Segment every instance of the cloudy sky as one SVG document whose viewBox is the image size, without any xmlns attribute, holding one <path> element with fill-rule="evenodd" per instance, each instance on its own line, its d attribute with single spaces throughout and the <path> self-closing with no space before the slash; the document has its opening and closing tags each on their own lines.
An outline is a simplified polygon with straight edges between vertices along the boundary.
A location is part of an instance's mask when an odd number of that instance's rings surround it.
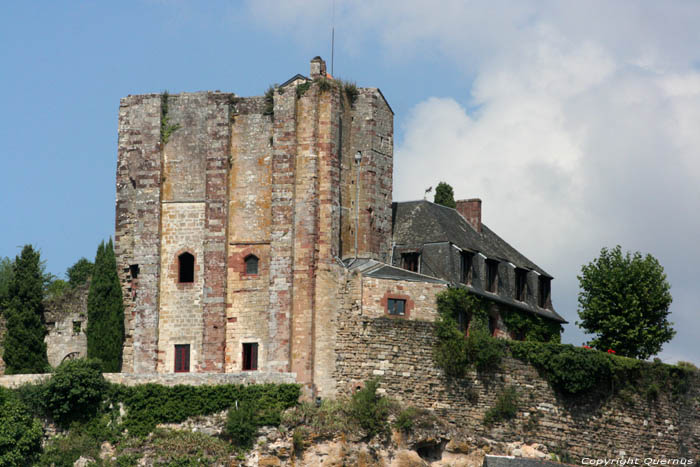
<svg viewBox="0 0 700 467">
<path fill-rule="evenodd" d="M 0 117 L 0 256 L 15 256 L 24 243 L 39 247 L 50 271 L 59 276 L 81 256 L 92 258 L 99 241 L 113 235 L 118 101 L 121 96 L 146 92 L 218 90 L 253 96 L 297 73 L 307 74 L 309 58 L 320 54 L 330 62 L 330 26 L 335 23 L 336 39 L 334 74 L 362 85 L 380 87 L 396 112 L 394 199 L 421 199 L 424 189 L 443 179 L 452 185 L 458 198 L 481 197 L 484 222 L 555 277 L 553 293 L 555 307 L 569 322 L 563 340 L 578 344 L 586 338 L 576 326 L 579 267 L 597 256 L 603 245 L 652 254 L 665 266 L 674 299 L 671 319 L 679 333 L 659 356 L 665 361 L 700 361 L 700 244 L 700 4 L 696 1 L 550 1 L 542 0 L 426 1 L 306 0 L 196 1 L 158 0 L 107 2 L 88 1 L 54 2 L 48 0 L 5 4 L 0 19 L 0 88 L 3 95 Z"/>
</svg>

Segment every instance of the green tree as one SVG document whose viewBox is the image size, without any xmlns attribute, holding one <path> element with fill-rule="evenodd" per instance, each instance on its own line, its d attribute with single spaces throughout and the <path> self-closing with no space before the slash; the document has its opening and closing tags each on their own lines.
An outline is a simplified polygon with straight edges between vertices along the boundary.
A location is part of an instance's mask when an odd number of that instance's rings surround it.
<svg viewBox="0 0 700 467">
<path fill-rule="evenodd" d="M 13 262 L 9 258 L 5 257 L 0 260 L 0 316 L 4 308 L 9 297 L 9 285 L 12 278 L 14 274 L 13 269 Z"/>
<path fill-rule="evenodd" d="M 124 338 L 124 314 L 121 288 L 117 272 L 116 261 L 111 238 L 108 243 L 101 242 L 98 248 L 94 265 L 94 271 L 90 286 L 88 298 L 87 357 L 101 360 L 104 372 L 120 372 L 122 360 L 122 346 Z"/>
<path fill-rule="evenodd" d="M 75 287 L 86 283 L 93 274 L 94 264 L 84 257 L 81 258 L 74 264 L 67 269 L 66 274 L 70 286 Z"/>
<path fill-rule="evenodd" d="M 452 208 L 456 208 L 456 203 L 454 199 L 454 192 L 452 187 L 448 183 L 444 182 L 440 182 L 436 187 L 434 199 L 434 203 L 442 205 L 448 207 Z"/>
<path fill-rule="evenodd" d="M 669 284 L 666 278 L 663 268 L 655 258 L 648 254 L 644 257 L 639 252 L 623 254 L 619 245 L 611 250 L 603 247 L 599 257 L 583 267 L 579 280 L 581 290 L 578 297 L 580 322 L 575 323 L 588 332 L 597 335 L 588 344 L 599 350 L 613 349 L 619 355 L 644 359 L 659 352 L 664 344 L 672 339 L 675 334 L 668 319 L 670 305 L 672 301 Z"/>
<path fill-rule="evenodd" d="M 7 305 L 4 311 L 7 329 L 4 344 L 3 358 L 6 363 L 6 374 L 33 373 L 43 373 L 49 368 L 44 340 L 46 332 L 43 320 L 43 295 L 44 283 L 39 252 L 34 250 L 31 245 L 25 245 L 20 256 L 16 257 L 13 270 L 13 275 L 9 283 Z"/>
<path fill-rule="evenodd" d="M 42 427 L 40 421 L 29 414 L 27 408 L 20 400 L 14 392 L 8 389 L 0 387 L 0 466 L 17 466 L 32 465 L 41 449 L 42 435 Z"/>
</svg>

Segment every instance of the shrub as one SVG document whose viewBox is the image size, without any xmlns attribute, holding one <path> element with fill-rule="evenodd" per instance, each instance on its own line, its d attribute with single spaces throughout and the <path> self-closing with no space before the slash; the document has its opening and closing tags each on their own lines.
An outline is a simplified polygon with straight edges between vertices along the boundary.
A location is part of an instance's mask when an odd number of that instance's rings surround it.
<svg viewBox="0 0 700 467">
<path fill-rule="evenodd" d="M 435 327 L 437 339 L 437 343 L 434 353 L 434 358 L 438 367 L 442 368 L 446 375 L 453 377 L 463 377 L 469 364 L 466 349 L 466 341 L 463 333 L 459 330 L 456 322 L 451 316 L 441 313 L 437 319 Z"/>
<path fill-rule="evenodd" d="M 551 342 L 559 343 L 561 339 L 562 325 L 556 322 L 533 314 L 513 309 L 501 315 L 507 330 L 519 339 L 528 341 Z"/>
<path fill-rule="evenodd" d="M 107 388 L 107 384 L 100 371 L 100 361 L 79 359 L 64 362 L 57 368 L 55 373 L 45 386 L 45 402 L 48 412 L 59 425 L 66 427 L 73 421 L 86 420 L 95 417 Z"/>
<path fill-rule="evenodd" d="M 311 81 L 308 81 L 301 84 L 296 87 L 296 94 L 297 98 L 301 98 L 306 92 L 310 87 L 312 83 Z"/>
<path fill-rule="evenodd" d="M 274 94 L 276 86 L 271 84 L 266 91 L 264 95 L 265 109 L 264 107 L 263 114 L 266 115 L 273 115 L 274 111 Z"/>
<path fill-rule="evenodd" d="M 359 95 L 359 91 L 355 82 L 343 81 L 343 88 L 346 95 L 351 104 L 355 103 Z"/>
<path fill-rule="evenodd" d="M 301 428 L 296 428 L 293 433 L 292 439 L 293 443 L 293 448 L 294 454 L 298 456 L 302 454 L 304 450 L 304 445 L 305 431 Z"/>
<path fill-rule="evenodd" d="M 379 381 L 375 379 L 366 382 L 365 387 L 353 394 L 350 405 L 350 414 L 365 432 L 370 439 L 377 434 L 386 430 L 389 411 L 389 404 L 387 399 L 377 394 L 377 389 L 379 385 Z"/>
<path fill-rule="evenodd" d="M 236 407 L 230 407 L 228 414 L 225 429 L 227 435 L 235 445 L 246 449 L 250 448 L 257 432 L 258 424 L 256 409 L 252 402 L 245 402 Z"/>
<path fill-rule="evenodd" d="M 18 397 L 10 390 L 0 387 L 0 465 L 9 466 L 31 465 L 41 449 L 42 429 L 40 422 L 29 414 L 27 409 Z"/>
<path fill-rule="evenodd" d="M 503 340 L 491 337 L 488 332 L 481 329 L 472 329 L 466 341 L 466 353 L 467 359 L 470 363 L 475 365 L 476 369 L 481 372 L 494 370 L 500 365 L 501 359 L 504 353 L 505 345 Z"/>
<path fill-rule="evenodd" d="M 516 389 L 512 386 L 508 386 L 499 394 L 496 400 L 496 404 L 485 413 L 484 422 L 487 425 L 491 425 L 494 423 L 515 418 L 518 408 L 518 395 Z"/>
<path fill-rule="evenodd" d="M 410 432 L 414 427 L 415 423 L 418 413 L 416 409 L 412 407 L 408 407 L 400 412 L 396 420 L 395 424 L 396 428 L 402 431 L 406 432 Z"/>
<path fill-rule="evenodd" d="M 296 384 L 285 384 L 277 385 L 269 384 L 245 386 L 232 384 L 211 386 L 191 386 L 179 385 L 170 387 L 154 384 L 146 384 L 130 387 L 115 385 L 110 385 L 110 398 L 113 405 L 121 401 L 128 411 L 123 423 L 132 435 L 145 436 L 153 430 L 158 423 L 179 423 L 192 416 L 213 414 L 228 409 L 237 401 L 254 403 L 257 408 L 258 422 L 262 425 L 277 425 L 280 421 L 281 412 L 297 404 L 301 388 Z"/>
<path fill-rule="evenodd" d="M 315 79 L 314 82 L 317 82 L 320 92 L 326 92 L 332 89 L 333 85 L 333 81 L 329 79 L 321 77 Z"/>
</svg>

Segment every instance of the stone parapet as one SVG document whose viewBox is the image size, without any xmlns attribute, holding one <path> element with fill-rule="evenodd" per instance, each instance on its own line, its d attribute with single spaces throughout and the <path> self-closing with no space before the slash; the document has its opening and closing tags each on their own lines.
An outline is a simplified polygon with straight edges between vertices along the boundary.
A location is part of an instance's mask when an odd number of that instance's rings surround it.
<svg viewBox="0 0 700 467">
<path fill-rule="evenodd" d="M 288 384 L 296 382 L 296 375 L 292 373 L 266 372 L 240 372 L 238 373 L 184 373 L 154 374 L 108 373 L 103 374 L 106 380 L 111 383 L 129 386 L 152 383 L 166 386 L 183 385 L 197 386 L 231 384 L 242 384 L 246 385 L 257 384 Z M 28 383 L 39 383 L 49 379 L 52 374 L 22 374 L 18 375 L 6 375 L 0 376 L 0 387 L 15 388 Z"/>
</svg>

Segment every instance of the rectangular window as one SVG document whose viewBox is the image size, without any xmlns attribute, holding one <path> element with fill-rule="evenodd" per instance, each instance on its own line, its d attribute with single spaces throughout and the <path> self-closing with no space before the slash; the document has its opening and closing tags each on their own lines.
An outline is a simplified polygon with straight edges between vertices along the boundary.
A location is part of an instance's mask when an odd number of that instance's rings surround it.
<svg viewBox="0 0 700 467">
<path fill-rule="evenodd" d="M 499 262 L 495 260 L 490 259 L 486 259 L 485 263 L 486 265 L 486 290 L 493 293 L 497 293 L 498 271 L 498 266 Z"/>
<path fill-rule="evenodd" d="M 392 315 L 405 316 L 405 308 L 406 300 L 402 299 L 395 299 L 389 298 L 387 301 L 388 314 Z"/>
<path fill-rule="evenodd" d="M 258 343 L 243 343 L 243 365 L 242 370 L 246 371 L 258 370 Z"/>
<path fill-rule="evenodd" d="M 542 308 L 547 308 L 549 300 L 551 289 L 551 279 L 540 275 L 539 280 L 539 290 L 538 305 Z"/>
<path fill-rule="evenodd" d="M 515 299 L 519 301 L 525 301 L 526 296 L 527 284 L 527 270 L 520 268 L 515 268 Z"/>
<path fill-rule="evenodd" d="M 472 280 L 472 267 L 474 254 L 470 252 L 461 252 L 461 283 L 467 284 L 471 284 Z"/>
<path fill-rule="evenodd" d="M 82 325 L 82 322 L 80 321 L 73 321 L 73 334 L 80 334 Z"/>
<path fill-rule="evenodd" d="M 406 253 L 402 254 L 402 268 L 414 272 L 419 272 L 419 261 L 420 253 Z"/>
<path fill-rule="evenodd" d="M 190 347 L 189 343 L 184 345 L 175 345 L 175 363 L 174 372 L 190 372 Z"/>
</svg>

